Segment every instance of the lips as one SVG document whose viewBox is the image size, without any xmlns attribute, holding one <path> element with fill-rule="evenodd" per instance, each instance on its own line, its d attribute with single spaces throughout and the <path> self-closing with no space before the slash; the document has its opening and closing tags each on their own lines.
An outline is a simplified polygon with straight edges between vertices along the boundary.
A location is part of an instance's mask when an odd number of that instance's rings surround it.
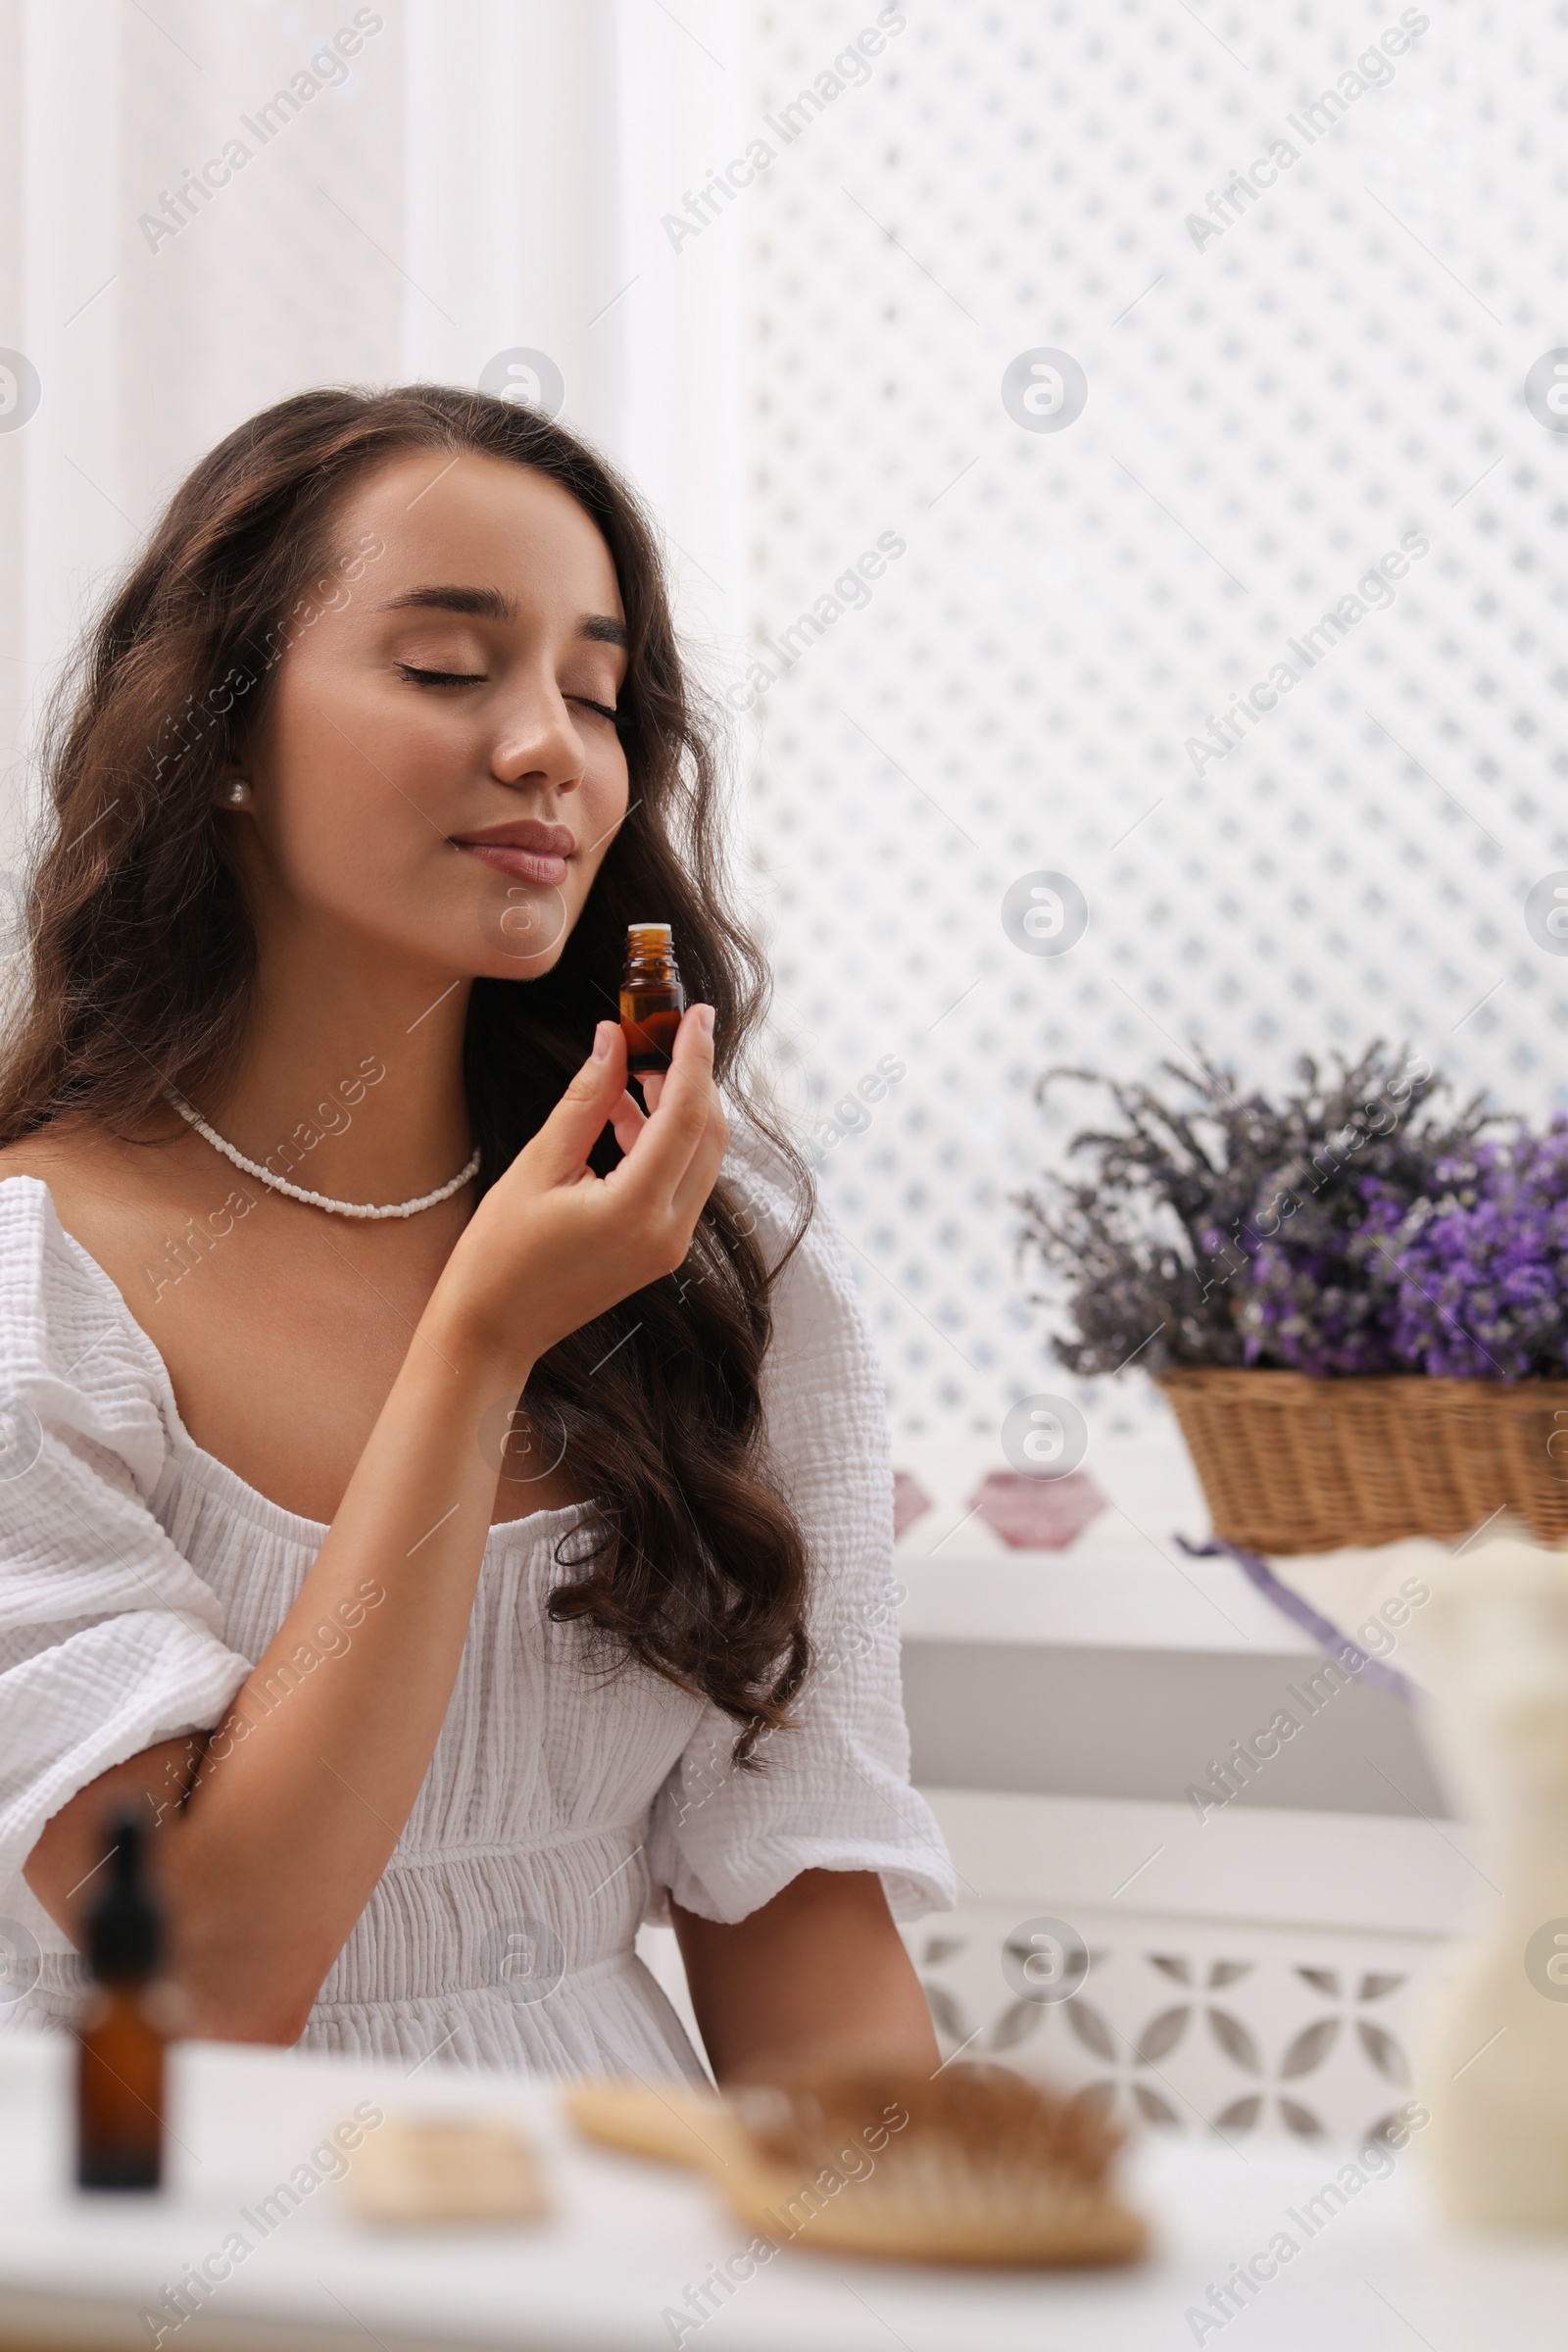
<svg viewBox="0 0 1568 2352">
<path fill-rule="evenodd" d="M 558 889 L 566 877 L 567 860 L 575 850 L 575 838 L 566 827 L 526 819 L 510 822 L 466 836 L 452 837 L 454 845 L 514 879 L 543 887 Z"/>
</svg>

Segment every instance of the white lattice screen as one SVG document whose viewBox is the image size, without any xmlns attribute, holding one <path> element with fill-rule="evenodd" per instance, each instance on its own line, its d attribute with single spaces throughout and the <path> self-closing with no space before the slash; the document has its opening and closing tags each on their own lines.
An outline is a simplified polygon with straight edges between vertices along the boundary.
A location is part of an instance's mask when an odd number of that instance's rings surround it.
<svg viewBox="0 0 1568 2352">
<path fill-rule="evenodd" d="M 818 1121 L 887 1055 L 907 1070 L 823 1156 L 822 1181 L 854 1243 L 886 1363 L 900 1458 L 960 1436 L 990 1465 L 1008 1406 L 1041 1388 L 1075 1394 L 1100 1434 L 1144 1421 L 1139 1393 L 1076 1390 L 1050 1362 L 1013 1267 L 1009 1193 L 1054 1156 L 1084 1099 L 1037 1111 L 1030 1082 L 1059 1058 L 1132 1077 L 1195 1038 L 1263 1081 L 1284 1075 L 1296 1052 L 1407 1038 L 1458 1082 L 1535 1115 L 1568 1101 L 1559 1053 L 1568 969 L 1526 932 L 1526 894 L 1568 860 L 1564 518 L 1568 425 L 1526 372 L 1568 338 L 1564 270 L 1563 13 L 1526 7 L 1130 0 L 875 8 L 799 0 L 759 11 L 756 132 L 775 153 L 705 237 L 747 230 L 752 252 L 755 632 L 761 669 L 735 681 L 761 733 L 756 822 L 790 1093 Z M 1023 954 L 1003 926 L 1004 894 L 1041 868 L 1066 873 L 1087 900 L 1088 933 L 1063 956 Z M 1067 353 L 1088 385 L 1083 414 L 1052 430 L 1013 420 L 1002 379 L 1021 357 L 1019 414 L 1054 421 L 1026 354 Z M 1212 719 L 1287 661 L 1299 679 L 1221 756 Z M 867 587 L 816 604 L 886 532 L 907 544 Z M 1341 605 L 1387 553 L 1395 583 Z M 863 75 L 844 52 L 880 21 Z"/>
</svg>

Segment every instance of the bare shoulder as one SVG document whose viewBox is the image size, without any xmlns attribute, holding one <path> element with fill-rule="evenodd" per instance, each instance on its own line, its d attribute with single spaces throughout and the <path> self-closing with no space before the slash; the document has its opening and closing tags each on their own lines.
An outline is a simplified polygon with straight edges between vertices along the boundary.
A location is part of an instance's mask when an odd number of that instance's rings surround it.
<svg viewBox="0 0 1568 2352">
<path fill-rule="evenodd" d="M 12 1144 L 0 1147 L 0 1182 L 16 1176 L 32 1176 L 48 1184 L 59 1200 L 85 1192 L 101 1191 L 109 1184 L 120 1190 L 128 1172 L 127 1161 L 133 1157 L 128 1148 L 100 1127 L 80 1117 L 62 1118 Z"/>
<path fill-rule="evenodd" d="M 57 1183 L 70 1184 L 73 1168 L 86 1164 L 83 1154 L 63 1136 L 57 1136 L 52 1129 L 46 1129 L 0 1148 L 0 1182 L 16 1177 L 30 1176 L 50 1184 L 52 1190 Z"/>
<path fill-rule="evenodd" d="M 119 1270 L 121 1257 L 133 1256 L 149 1231 L 162 1232 L 178 1204 L 179 1170 L 164 1152 L 131 1145 L 79 1114 L 59 1120 L 0 1150 L 0 1182 L 19 1176 L 34 1177 L 47 1185 L 61 1226 L 101 1261 Z"/>
<path fill-rule="evenodd" d="M 204 1196 L 192 1183 L 183 1135 L 165 1149 L 128 1141 L 83 1113 L 55 1121 L 0 1151 L 0 1180 L 29 1175 L 47 1184 L 58 1225 L 114 1284 L 132 1314 L 167 1356 L 177 1349 L 180 1334 L 166 1312 L 154 1332 L 147 1303 L 167 1292 L 173 1277 L 164 1261 L 172 1237 L 177 1237 Z M 201 1321 L 204 1301 L 198 1300 L 195 1320 Z"/>
</svg>

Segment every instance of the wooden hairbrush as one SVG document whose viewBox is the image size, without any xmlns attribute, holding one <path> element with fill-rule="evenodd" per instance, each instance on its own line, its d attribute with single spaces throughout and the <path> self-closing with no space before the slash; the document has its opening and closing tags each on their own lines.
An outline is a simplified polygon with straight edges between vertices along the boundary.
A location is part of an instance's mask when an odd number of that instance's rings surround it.
<svg viewBox="0 0 1568 2352">
<path fill-rule="evenodd" d="M 622 2083 L 583 2084 L 565 2093 L 568 2111 L 591 2138 L 635 2153 L 693 2164 L 710 2173 L 747 2227 L 777 2241 L 837 2254 L 954 2264 L 1038 2266 L 1110 2264 L 1138 2259 L 1147 2249 L 1146 2226 L 1113 2195 L 1109 2172 L 1122 2136 L 1075 2102 L 998 2065 L 950 2064 L 933 2075 L 906 2066 L 803 2067 L 768 2084 L 735 2086 L 720 2100 Z"/>
</svg>

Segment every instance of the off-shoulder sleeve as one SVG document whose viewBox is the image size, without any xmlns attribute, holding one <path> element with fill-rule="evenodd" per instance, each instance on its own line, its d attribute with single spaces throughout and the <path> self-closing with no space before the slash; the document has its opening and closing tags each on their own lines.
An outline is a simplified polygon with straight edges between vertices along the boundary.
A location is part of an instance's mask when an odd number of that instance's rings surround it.
<svg viewBox="0 0 1568 2352">
<path fill-rule="evenodd" d="M 731 1924 L 760 1907 L 807 1868 L 879 1872 L 895 1917 L 911 1918 L 954 1904 L 956 1882 L 931 1809 L 908 1783 L 909 1745 L 901 1690 L 895 1578 L 891 1450 L 880 1369 L 841 1232 L 820 1200 L 805 1238 L 774 1287 L 774 1333 L 762 1367 L 762 1402 L 772 1468 L 806 1534 L 812 1579 L 808 1623 L 816 1662 L 795 1711 L 796 1723 L 759 1742 L 760 1770 L 736 1771 L 730 1760 L 737 1726 L 718 1709 L 709 1707 L 653 1807 L 648 1845 L 652 1887 L 649 1918 L 665 1919 L 669 1897 L 697 1916 Z M 746 1120 L 735 1120 L 724 1172 L 744 1193 L 769 1264 L 782 1255 L 791 1216 L 777 1154 Z"/>
<path fill-rule="evenodd" d="M 17 1875 L 46 1822 L 98 1774 L 160 1740 L 217 1723 L 250 1672 L 250 1662 L 224 1645 L 220 1600 L 171 1542 L 150 1506 L 168 1447 L 156 1355 L 106 1277 L 62 1230 L 47 1186 L 30 1177 L 0 1182 L 0 1886 Z"/>
</svg>

